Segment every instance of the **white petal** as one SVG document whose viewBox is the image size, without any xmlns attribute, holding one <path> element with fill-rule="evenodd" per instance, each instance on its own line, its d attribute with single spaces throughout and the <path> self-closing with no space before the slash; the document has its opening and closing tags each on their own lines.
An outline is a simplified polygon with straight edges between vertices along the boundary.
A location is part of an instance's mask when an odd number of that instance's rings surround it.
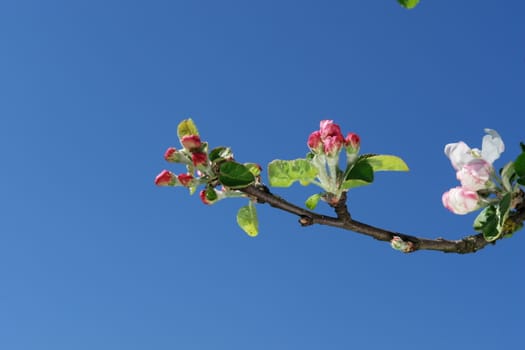
<svg viewBox="0 0 525 350">
<path fill-rule="evenodd" d="M 466 144 L 461 141 L 457 143 L 446 144 L 444 151 L 447 156 L 450 160 L 453 167 L 457 170 L 461 169 L 464 165 L 473 159 L 470 147 Z"/>
<path fill-rule="evenodd" d="M 495 130 L 489 129 L 485 129 L 486 134 L 483 138 L 482 143 L 482 149 L 481 154 L 482 158 L 491 164 L 497 159 L 498 159 L 500 155 L 505 149 L 504 144 L 499 134 Z"/>
</svg>

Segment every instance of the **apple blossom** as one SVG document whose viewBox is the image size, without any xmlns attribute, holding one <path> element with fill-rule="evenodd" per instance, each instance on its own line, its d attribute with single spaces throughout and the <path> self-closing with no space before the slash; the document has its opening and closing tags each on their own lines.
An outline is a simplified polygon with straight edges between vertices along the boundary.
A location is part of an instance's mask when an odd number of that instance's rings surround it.
<svg viewBox="0 0 525 350">
<path fill-rule="evenodd" d="M 159 186 L 173 186 L 177 181 L 176 175 L 167 170 L 164 170 L 160 173 L 159 173 L 155 179 L 155 184 Z"/>
<path fill-rule="evenodd" d="M 497 159 L 504 150 L 504 145 L 502 139 L 496 131 L 491 129 L 485 129 L 486 134 L 483 138 L 482 143 L 482 150 L 476 149 L 472 149 L 465 143 L 461 141 L 460 142 L 447 144 L 444 151 L 447 156 L 450 160 L 453 167 L 457 170 L 459 170 L 468 163 L 474 159 L 483 159 L 491 165 Z"/>
<path fill-rule="evenodd" d="M 462 187 L 469 190 L 474 191 L 480 190 L 488 187 L 487 184 L 493 171 L 493 168 L 491 164 L 485 160 L 480 158 L 472 160 L 463 166 L 456 174 L 457 178 L 461 183 Z"/>
<path fill-rule="evenodd" d="M 455 187 L 444 193 L 442 197 L 442 201 L 444 206 L 452 212 L 459 215 L 463 215 L 479 209 L 480 205 L 479 198 L 477 192 L 466 189 L 462 187 Z"/>
</svg>

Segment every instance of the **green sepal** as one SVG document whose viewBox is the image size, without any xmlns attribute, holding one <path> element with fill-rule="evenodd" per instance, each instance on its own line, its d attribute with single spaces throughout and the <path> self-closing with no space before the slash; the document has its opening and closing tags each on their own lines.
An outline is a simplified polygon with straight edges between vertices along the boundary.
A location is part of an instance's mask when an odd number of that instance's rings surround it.
<svg viewBox="0 0 525 350">
<path fill-rule="evenodd" d="M 219 172 L 219 182 L 223 185 L 232 189 L 244 188 L 254 183 L 255 181 L 255 177 L 246 166 L 240 164 L 233 161 L 227 161 L 221 164 Z"/>
<path fill-rule="evenodd" d="M 196 125 L 194 123 L 191 118 L 190 118 L 180 122 L 177 129 L 177 134 L 179 139 L 181 139 L 185 136 L 192 135 L 199 135 Z"/>
<path fill-rule="evenodd" d="M 294 160 L 274 160 L 268 164 L 268 172 L 269 184 L 274 187 L 290 187 L 295 181 L 299 181 L 303 185 L 307 185 L 316 178 L 317 170 L 307 159 L 296 159 Z"/>
<path fill-rule="evenodd" d="M 319 193 L 312 195 L 306 200 L 305 204 L 308 209 L 313 210 L 315 209 L 318 204 L 319 200 L 320 200 L 322 195 Z"/>
<path fill-rule="evenodd" d="M 417 6 L 419 2 L 419 0 L 398 0 L 398 3 L 403 7 L 407 9 L 411 9 Z"/>
<path fill-rule="evenodd" d="M 371 166 L 374 172 L 381 171 L 409 171 L 407 164 L 399 157 L 392 155 L 373 155 L 365 158 Z"/>
<path fill-rule="evenodd" d="M 250 201 L 248 205 L 242 207 L 238 210 L 237 217 L 237 222 L 240 228 L 244 230 L 249 236 L 254 237 L 258 235 L 258 220 L 255 205 Z"/>
<path fill-rule="evenodd" d="M 230 148 L 229 147 L 219 146 L 221 147 L 217 147 L 210 151 L 209 156 L 210 161 L 212 162 L 216 162 L 222 160 L 229 160 L 233 158 L 233 154 Z"/>
<path fill-rule="evenodd" d="M 499 235 L 498 228 L 498 221 L 497 210 L 495 206 L 492 205 L 485 208 L 476 218 L 474 222 L 473 228 L 477 231 L 482 233 L 485 240 L 489 242 L 497 239 Z"/>
</svg>

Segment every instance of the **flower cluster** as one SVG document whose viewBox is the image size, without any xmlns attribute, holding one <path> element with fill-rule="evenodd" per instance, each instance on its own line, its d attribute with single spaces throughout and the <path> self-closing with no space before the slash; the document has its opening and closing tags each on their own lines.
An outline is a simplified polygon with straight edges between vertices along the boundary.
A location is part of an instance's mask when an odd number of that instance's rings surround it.
<svg viewBox="0 0 525 350">
<path fill-rule="evenodd" d="M 495 130 L 485 129 L 486 134 L 483 138 L 481 151 L 478 149 L 471 149 L 468 145 L 461 141 L 456 143 L 447 144 L 444 151 L 456 171 L 456 177 L 460 182 L 461 186 L 453 188 L 443 194 L 442 199 L 443 205 L 455 214 L 463 215 L 469 213 L 478 209 L 485 205 L 483 199 L 480 195 L 480 191 L 489 192 L 495 188 L 495 184 L 492 180 L 495 176 L 494 169 L 492 164 L 501 154 L 504 150 L 504 144 L 500 136 Z"/>
<path fill-rule="evenodd" d="M 238 197 L 244 196 L 244 194 L 233 189 L 223 187 L 220 189 L 215 188 L 219 185 L 219 178 L 218 169 L 221 162 L 233 161 L 233 155 L 230 149 L 225 147 L 219 147 L 213 150 L 208 154 L 208 143 L 202 141 L 195 125 L 191 119 L 187 119 L 182 121 L 179 125 L 178 130 L 178 135 L 182 148 L 169 147 L 164 154 L 164 159 L 171 163 L 179 163 L 185 165 L 187 171 L 180 174 L 176 174 L 168 170 L 164 170 L 157 175 L 155 179 L 155 184 L 159 186 L 182 186 L 188 188 L 191 194 L 195 193 L 198 186 L 203 185 L 207 186 L 204 190 L 200 191 L 199 196 L 204 204 L 212 204 L 223 198 Z"/>
<path fill-rule="evenodd" d="M 333 123 L 333 120 L 322 120 L 320 123 L 320 129 L 313 132 L 310 135 L 307 142 L 309 147 L 314 154 L 324 154 L 329 157 L 333 158 L 338 156 L 344 146 L 349 153 L 358 153 L 360 145 L 360 139 L 358 135 L 354 133 L 348 133 L 345 139 L 338 124 Z"/>
<path fill-rule="evenodd" d="M 319 180 L 319 185 L 328 193 L 332 194 L 330 200 L 336 202 L 339 198 L 342 192 L 341 186 L 343 181 L 342 174 L 338 169 L 339 157 L 342 150 L 345 149 L 347 156 L 347 163 L 355 163 L 360 146 L 360 139 L 358 135 L 354 133 L 348 133 L 346 137 L 343 136 L 339 125 L 335 124 L 332 120 L 322 120 L 320 123 L 320 129 L 313 132 L 309 135 L 307 143 L 312 155 L 312 164 L 317 170 L 317 176 Z"/>
</svg>

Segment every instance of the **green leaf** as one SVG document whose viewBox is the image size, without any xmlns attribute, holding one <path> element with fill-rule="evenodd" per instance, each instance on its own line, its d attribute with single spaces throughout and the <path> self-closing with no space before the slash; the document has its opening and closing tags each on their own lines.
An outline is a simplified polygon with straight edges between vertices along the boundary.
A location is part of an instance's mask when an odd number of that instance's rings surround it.
<svg viewBox="0 0 525 350">
<path fill-rule="evenodd" d="M 255 178 L 248 168 L 241 164 L 231 161 L 227 161 L 221 164 L 219 172 L 219 182 L 223 185 L 230 188 L 235 189 L 247 187 L 255 182 Z"/>
<path fill-rule="evenodd" d="M 501 233 L 504 223 L 508 216 L 510 208 L 511 202 L 511 198 L 512 194 L 510 192 L 505 194 L 501 200 L 498 205 L 498 211 L 497 211 L 499 223 L 498 221 L 498 229 L 499 233 Z"/>
<path fill-rule="evenodd" d="M 525 143 L 521 142 L 520 141 L 520 145 L 522 152 L 525 152 Z"/>
<path fill-rule="evenodd" d="M 419 0 L 398 0 L 398 3 L 403 7 L 407 9 L 411 9 L 417 6 L 419 2 Z"/>
<path fill-rule="evenodd" d="M 177 133 L 180 140 L 181 139 L 185 136 L 192 135 L 199 135 L 198 131 L 196 127 L 191 118 L 187 119 L 180 122 L 177 129 Z"/>
<path fill-rule="evenodd" d="M 302 185 L 306 185 L 316 178 L 317 170 L 307 159 L 296 159 L 294 160 L 275 160 L 269 163 L 268 170 L 269 184 L 274 187 L 290 187 L 295 181 L 299 181 Z"/>
<path fill-rule="evenodd" d="M 475 230 L 482 233 L 486 241 L 493 241 L 498 238 L 499 234 L 498 229 L 498 220 L 497 211 L 495 206 L 491 205 L 491 206 L 485 208 L 476 218 L 473 226 Z"/>
<path fill-rule="evenodd" d="M 244 166 L 247 167 L 250 172 L 255 176 L 259 176 L 261 172 L 261 168 L 259 164 L 253 163 L 244 163 Z"/>
<path fill-rule="evenodd" d="M 230 148 L 229 147 L 219 146 L 221 147 L 217 147 L 210 151 L 209 156 L 209 158 L 211 162 L 215 162 L 221 159 L 226 160 L 233 158 L 233 154 Z"/>
<path fill-rule="evenodd" d="M 517 180 L 518 184 L 523 185 L 521 186 L 525 186 L 525 177 L 522 177 Z"/>
<path fill-rule="evenodd" d="M 372 165 L 368 162 L 369 156 L 361 156 L 358 160 L 348 172 L 342 185 L 342 189 L 349 189 L 362 186 L 367 185 L 373 182 L 374 178 L 374 173 Z"/>
<path fill-rule="evenodd" d="M 501 175 L 502 183 L 504 187 L 507 191 L 512 191 L 512 183 L 516 175 L 513 162 L 508 162 L 501 171 Z"/>
<path fill-rule="evenodd" d="M 521 178 L 525 177 L 525 152 L 522 152 L 516 159 L 514 162 L 514 168 L 517 175 Z"/>
<path fill-rule="evenodd" d="M 318 193 L 311 196 L 307 199 L 305 203 L 306 207 L 310 209 L 310 210 L 314 210 L 318 204 L 319 201 L 321 197 L 321 194 Z"/>
<path fill-rule="evenodd" d="M 255 206 L 250 200 L 249 204 L 240 208 L 237 214 L 237 223 L 249 236 L 254 237 L 258 235 L 258 220 Z"/>
<path fill-rule="evenodd" d="M 409 169 L 406 163 L 399 157 L 391 155 L 373 155 L 366 158 L 368 162 L 372 167 L 374 171 L 408 171 Z"/>
</svg>

